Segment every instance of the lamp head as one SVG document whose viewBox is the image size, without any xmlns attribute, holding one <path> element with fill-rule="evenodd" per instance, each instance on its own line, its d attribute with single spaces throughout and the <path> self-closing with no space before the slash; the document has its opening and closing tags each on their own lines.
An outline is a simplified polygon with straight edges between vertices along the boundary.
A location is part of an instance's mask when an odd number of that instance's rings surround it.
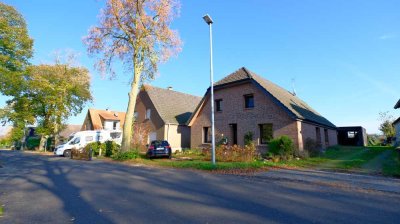
<svg viewBox="0 0 400 224">
<path fill-rule="evenodd" d="M 203 17 L 204 21 L 209 25 L 213 23 L 213 21 L 211 17 L 207 14 L 204 16 Z"/>
</svg>

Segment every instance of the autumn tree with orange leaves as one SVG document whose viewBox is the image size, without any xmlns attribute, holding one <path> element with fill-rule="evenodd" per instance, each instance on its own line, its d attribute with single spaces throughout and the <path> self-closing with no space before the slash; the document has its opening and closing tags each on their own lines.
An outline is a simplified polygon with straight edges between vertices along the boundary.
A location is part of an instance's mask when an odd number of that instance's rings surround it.
<svg viewBox="0 0 400 224">
<path fill-rule="evenodd" d="M 158 64 L 167 60 L 181 51 L 181 41 L 177 32 L 171 29 L 170 26 L 174 18 L 178 16 L 180 6 L 178 0 L 108 0 L 104 9 L 101 11 L 99 24 L 91 28 L 88 35 L 84 38 L 84 42 L 87 46 L 89 55 L 97 56 L 96 61 L 95 68 L 105 75 L 116 76 L 112 66 L 115 59 L 122 61 L 127 72 L 132 72 L 132 77 L 131 86 L 125 120 L 123 130 L 123 137 L 121 150 L 126 151 L 130 149 L 133 130 L 134 115 L 136 99 L 140 82 L 149 79 L 154 79 L 158 69 Z"/>
</svg>

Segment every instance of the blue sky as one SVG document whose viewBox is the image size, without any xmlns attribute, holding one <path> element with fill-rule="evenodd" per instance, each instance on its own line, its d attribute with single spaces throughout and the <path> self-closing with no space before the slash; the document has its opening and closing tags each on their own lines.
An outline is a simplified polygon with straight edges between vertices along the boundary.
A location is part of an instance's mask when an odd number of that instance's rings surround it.
<svg viewBox="0 0 400 224">
<path fill-rule="evenodd" d="M 202 96 L 209 85 L 209 55 L 208 28 L 202 19 L 203 14 L 209 13 L 214 18 L 214 69 L 216 81 L 233 72 L 243 66 L 291 91 L 293 78 L 298 96 L 337 126 L 360 125 L 364 126 L 368 133 L 378 133 L 378 115 L 380 111 L 388 111 L 396 117 L 400 116 L 400 110 L 394 111 L 393 106 L 400 97 L 400 1 L 380 0 L 334 0 L 328 1 L 300 0 L 220 0 L 216 1 L 182 0 L 181 15 L 173 24 L 173 28 L 178 30 L 184 43 L 183 50 L 177 57 L 160 66 L 159 77 L 150 84 L 161 87 L 173 86 L 175 90 Z M 92 92 L 95 99 L 89 107 L 117 110 L 126 111 L 129 76 L 120 71 L 116 80 L 102 79 L 98 73 L 93 70 L 93 60 L 87 56 L 85 47 L 82 43 L 82 37 L 86 35 L 89 27 L 97 23 L 97 15 L 104 2 L 100 0 L 73 1 L 69 0 L 4 0 L 6 4 L 13 5 L 26 19 L 30 35 L 34 40 L 34 64 L 51 62 L 55 50 L 71 50 L 79 53 L 79 63 L 91 70 L 92 80 Z M 69 119 L 70 124 L 82 124 L 86 112 L 86 108 L 81 115 Z M 5 98 L 0 96 L 0 106 L 4 105 Z"/>
</svg>

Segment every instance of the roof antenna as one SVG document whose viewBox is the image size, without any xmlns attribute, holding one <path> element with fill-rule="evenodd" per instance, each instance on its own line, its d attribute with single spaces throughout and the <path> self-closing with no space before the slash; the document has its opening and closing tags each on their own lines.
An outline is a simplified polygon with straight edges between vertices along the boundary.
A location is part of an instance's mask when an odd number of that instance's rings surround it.
<svg viewBox="0 0 400 224">
<path fill-rule="evenodd" d="M 292 95 L 294 96 L 298 95 L 296 94 L 295 83 L 295 78 L 292 78 L 291 82 L 292 80 Z"/>
</svg>

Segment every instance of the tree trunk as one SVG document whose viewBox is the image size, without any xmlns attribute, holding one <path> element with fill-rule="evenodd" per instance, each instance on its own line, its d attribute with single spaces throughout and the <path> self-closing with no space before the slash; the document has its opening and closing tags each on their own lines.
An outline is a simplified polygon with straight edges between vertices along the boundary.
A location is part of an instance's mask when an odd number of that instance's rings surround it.
<svg viewBox="0 0 400 224">
<path fill-rule="evenodd" d="M 58 128 L 59 126 L 57 122 L 57 121 L 56 119 L 54 126 L 54 134 L 53 132 L 54 140 L 54 147 L 56 147 L 59 143 L 59 135 L 58 137 L 59 132 L 59 128 Z"/>
<path fill-rule="evenodd" d="M 46 138 L 45 137 L 42 133 L 39 146 L 39 151 L 40 151 L 44 150 L 42 151 L 46 150 L 44 149 L 46 140 L 48 139 Z"/>
<path fill-rule="evenodd" d="M 130 92 L 128 93 L 129 99 L 123 127 L 123 134 L 121 147 L 121 151 L 125 152 L 126 151 L 130 150 L 131 146 L 131 140 L 133 135 L 133 131 L 134 113 L 136 104 L 136 100 L 138 92 L 140 76 L 140 71 L 136 70 L 135 68 L 134 76 L 134 80 L 132 81 L 131 88 Z"/>
</svg>

